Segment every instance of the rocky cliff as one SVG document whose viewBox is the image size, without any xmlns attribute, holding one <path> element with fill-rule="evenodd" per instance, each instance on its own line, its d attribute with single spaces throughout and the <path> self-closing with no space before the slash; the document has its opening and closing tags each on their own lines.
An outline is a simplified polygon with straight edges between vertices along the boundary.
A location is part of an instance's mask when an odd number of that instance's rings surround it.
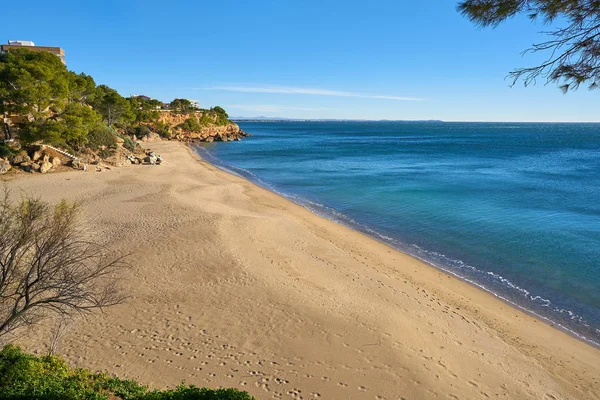
<svg viewBox="0 0 600 400">
<path fill-rule="evenodd" d="M 241 138 L 249 136 L 246 132 L 242 131 L 238 125 L 230 121 L 220 122 L 216 114 L 209 111 L 202 111 L 187 113 L 176 113 L 167 111 L 160 114 L 159 121 L 164 124 L 168 125 L 170 129 L 173 133 L 172 138 L 179 140 L 189 142 L 201 141 L 205 142 L 220 141 L 230 141 L 241 140 Z M 196 121 L 192 125 L 198 125 L 191 129 L 185 125 L 189 119 Z"/>
</svg>

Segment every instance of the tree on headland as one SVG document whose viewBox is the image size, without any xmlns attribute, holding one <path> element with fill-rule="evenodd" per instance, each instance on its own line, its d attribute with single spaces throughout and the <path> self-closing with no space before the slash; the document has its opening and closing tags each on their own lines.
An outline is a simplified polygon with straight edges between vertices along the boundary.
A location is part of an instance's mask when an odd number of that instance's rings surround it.
<svg viewBox="0 0 600 400">
<path fill-rule="evenodd" d="M 532 20 L 541 20 L 545 23 L 558 22 L 564 26 L 545 33 L 549 37 L 547 41 L 535 44 L 528 51 L 549 53 L 548 58 L 540 65 L 524 68 L 518 68 L 508 74 L 513 80 L 513 84 L 522 79 L 525 85 L 534 84 L 538 78 L 545 79 L 547 83 L 557 83 L 560 89 L 566 92 L 571 89 L 576 89 L 582 84 L 586 84 L 589 89 L 596 89 L 600 83 L 600 1 L 594 0 L 463 0 L 458 5 L 459 12 L 481 27 L 495 27 L 510 18 L 520 14 L 525 14 Z"/>
<path fill-rule="evenodd" d="M 66 106 L 64 110 L 55 114 L 49 118 L 38 118 L 22 124 L 22 132 L 19 138 L 25 143 L 32 143 L 41 140 L 47 143 L 63 146 L 67 145 L 75 149 L 78 149 L 87 144 L 88 134 L 93 130 L 98 128 L 102 121 L 101 115 L 91 108 L 86 105 L 78 103 L 71 103 Z"/>
<path fill-rule="evenodd" d="M 158 120 L 160 115 L 158 111 L 162 106 L 163 103 L 161 101 L 154 99 L 145 99 L 140 96 L 135 96 L 127 98 L 127 100 L 130 104 L 132 112 L 135 116 L 135 120 L 137 123 L 144 122 L 154 122 Z"/>
<path fill-rule="evenodd" d="M 88 313 L 94 310 L 121 303 L 124 299 L 115 285 L 117 278 L 113 275 L 126 266 L 122 258 L 108 258 L 100 246 L 86 239 L 86 234 L 78 222 L 79 206 L 63 202 L 54 207 L 37 199 L 27 198 L 15 204 L 9 200 L 9 193 L 5 192 L 4 198 L 0 200 L 0 338 L 21 328 L 32 326 L 53 315 L 62 317 Z"/>
<path fill-rule="evenodd" d="M 71 71 L 68 71 L 68 86 L 69 90 L 68 97 L 69 102 L 75 102 L 86 103 L 91 101 L 96 91 L 96 85 L 94 79 L 90 76 L 83 73 L 77 74 Z"/>
<path fill-rule="evenodd" d="M 130 103 L 115 90 L 105 85 L 101 85 L 96 88 L 92 105 L 102 116 L 107 125 L 111 126 L 116 123 L 124 123 L 131 121 L 134 117 L 131 108 Z"/>
<path fill-rule="evenodd" d="M 192 110 L 191 102 L 190 100 L 177 98 L 173 100 L 170 104 L 170 109 L 177 112 L 181 112 L 183 113 L 188 112 Z"/>
<path fill-rule="evenodd" d="M 7 112 L 11 114 L 27 114 L 41 112 L 51 106 L 59 108 L 65 105 L 68 96 L 69 84 L 67 76 L 67 69 L 55 55 L 44 52 L 33 52 L 23 49 L 19 49 L 0 55 L 0 112 Z"/>
<path fill-rule="evenodd" d="M 223 108 L 219 106 L 214 106 L 216 107 L 212 107 L 210 110 L 215 112 L 219 115 L 223 115 L 226 118 L 228 118 L 228 116 L 227 112 Z"/>
</svg>

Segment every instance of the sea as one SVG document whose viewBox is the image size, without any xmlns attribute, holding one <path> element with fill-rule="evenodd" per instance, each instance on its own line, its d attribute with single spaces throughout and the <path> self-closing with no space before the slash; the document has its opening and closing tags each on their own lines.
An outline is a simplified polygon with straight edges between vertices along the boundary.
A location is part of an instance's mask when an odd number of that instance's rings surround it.
<svg viewBox="0 0 600 400">
<path fill-rule="evenodd" d="M 241 176 L 284 196 L 317 214 L 357 230 L 473 284 L 587 342 L 600 347 L 600 124 L 526 123 L 502 123 L 367 121 L 239 121 L 240 128 L 253 135 L 239 142 L 223 142 L 199 145 L 196 151 L 206 160 L 227 171 Z"/>
</svg>

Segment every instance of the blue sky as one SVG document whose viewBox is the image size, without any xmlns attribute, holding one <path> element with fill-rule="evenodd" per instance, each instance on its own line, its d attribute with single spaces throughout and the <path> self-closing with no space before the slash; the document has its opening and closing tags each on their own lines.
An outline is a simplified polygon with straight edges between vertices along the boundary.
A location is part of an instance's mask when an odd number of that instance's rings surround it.
<svg viewBox="0 0 600 400">
<path fill-rule="evenodd" d="M 537 32 L 548 28 L 541 24 L 534 25 L 524 18 L 514 19 L 496 29 L 478 29 L 455 11 L 455 0 L 385 1 L 273 0 L 239 1 L 67 1 L 58 2 L 27 1 L 27 6 L 3 7 L 0 40 L 31 40 L 40 45 L 56 45 L 64 48 L 69 69 L 92 75 L 98 83 L 107 84 L 125 95 L 144 94 L 166 101 L 179 97 L 198 100 L 203 107 L 221 105 L 233 116 L 272 116 L 302 118 L 403 119 L 440 119 L 450 121 L 599 121 L 600 92 L 584 89 L 564 95 L 554 85 L 518 86 L 511 88 L 505 77 L 513 68 L 532 65 L 541 60 L 541 55 L 520 56 L 521 51 L 542 38 Z"/>
</svg>

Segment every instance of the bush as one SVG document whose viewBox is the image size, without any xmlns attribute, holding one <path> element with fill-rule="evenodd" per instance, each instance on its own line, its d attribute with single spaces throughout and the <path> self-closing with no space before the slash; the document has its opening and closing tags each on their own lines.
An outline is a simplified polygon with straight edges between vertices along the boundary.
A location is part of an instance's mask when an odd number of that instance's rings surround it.
<svg viewBox="0 0 600 400">
<path fill-rule="evenodd" d="M 123 147 L 132 152 L 136 151 L 137 145 L 131 138 L 125 136 L 123 139 L 124 139 Z"/>
<path fill-rule="evenodd" d="M 209 110 L 213 111 L 219 115 L 221 115 L 225 117 L 226 118 L 228 118 L 228 114 L 227 113 L 223 108 L 219 106 L 216 106 L 212 108 Z"/>
<path fill-rule="evenodd" d="M 194 131 L 199 131 L 202 129 L 202 125 L 199 123 L 198 119 L 194 116 L 192 116 L 184 121 L 183 123 L 179 125 L 179 127 L 187 131 L 196 132 Z"/>
<path fill-rule="evenodd" d="M 132 139 L 125 135 L 120 134 L 115 131 L 114 131 L 117 136 L 124 140 L 123 147 L 128 150 L 132 152 L 136 151 L 137 145 Z"/>
<path fill-rule="evenodd" d="M 18 152 L 8 144 L 6 143 L 0 143 L 0 157 L 3 158 L 7 158 L 17 154 Z"/>
<path fill-rule="evenodd" d="M 103 374 L 96 374 L 84 369 L 71 369 L 61 358 L 54 356 L 37 357 L 23 352 L 16 346 L 9 345 L 0 350 L 0 400 L 28 399 L 37 400 L 81 399 L 102 400 L 114 399 L 131 400 L 254 400 L 247 393 L 232 389 L 219 389 L 215 390 L 181 385 L 174 390 L 152 391 L 132 380 L 123 380 Z"/>
<path fill-rule="evenodd" d="M 134 135 L 139 138 L 145 137 L 150 135 L 151 131 L 147 126 L 143 125 L 138 125 L 134 130 Z"/>
<path fill-rule="evenodd" d="M 116 150 L 113 148 L 107 148 L 102 150 L 101 149 L 98 154 L 100 158 L 105 159 L 112 156 L 116 153 Z"/>
<path fill-rule="evenodd" d="M 167 123 L 163 121 L 158 121 L 153 125 L 154 129 L 161 137 L 166 138 L 171 138 L 172 135 L 170 125 Z"/>
<path fill-rule="evenodd" d="M 113 130 L 105 125 L 99 125 L 90 131 L 87 138 L 87 147 L 96 150 L 102 147 L 116 146 L 116 138 Z"/>
</svg>

